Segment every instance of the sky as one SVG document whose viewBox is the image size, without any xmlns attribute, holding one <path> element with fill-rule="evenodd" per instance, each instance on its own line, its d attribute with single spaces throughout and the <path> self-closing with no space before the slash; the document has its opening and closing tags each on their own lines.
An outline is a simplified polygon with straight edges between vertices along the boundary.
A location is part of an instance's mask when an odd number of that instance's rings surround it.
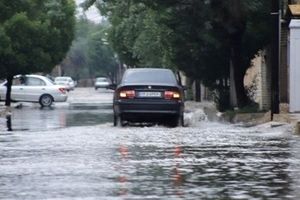
<svg viewBox="0 0 300 200">
<path fill-rule="evenodd" d="M 97 23 L 99 23 L 101 21 L 101 17 L 96 7 L 92 6 L 94 7 L 92 7 L 88 10 L 85 13 L 88 19 Z M 78 13 L 79 15 L 83 13 L 83 11 L 80 7 L 79 9 L 79 4 L 85 1 L 83 0 L 75 0 L 76 3 L 78 7 Z"/>
</svg>

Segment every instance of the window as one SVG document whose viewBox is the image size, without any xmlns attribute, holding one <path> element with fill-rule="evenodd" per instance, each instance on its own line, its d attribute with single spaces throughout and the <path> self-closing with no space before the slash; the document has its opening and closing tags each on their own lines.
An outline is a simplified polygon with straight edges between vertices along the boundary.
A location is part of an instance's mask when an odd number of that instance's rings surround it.
<svg viewBox="0 0 300 200">
<path fill-rule="evenodd" d="M 147 69 L 143 70 L 128 70 L 124 76 L 123 80 L 121 81 L 124 83 L 146 83 L 144 84 L 151 83 L 160 83 L 175 84 L 178 82 L 177 81 L 172 71 L 168 70 L 156 70 Z"/>
<path fill-rule="evenodd" d="M 13 81 L 12 85 L 17 86 L 23 85 L 21 83 L 20 77 L 16 77 L 18 78 L 14 78 Z"/>
<path fill-rule="evenodd" d="M 42 86 L 46 85 L 44 81 L 38 78 L 32 77 L 27 77 L 26 84 L 28 86 Z"/>
</svg>

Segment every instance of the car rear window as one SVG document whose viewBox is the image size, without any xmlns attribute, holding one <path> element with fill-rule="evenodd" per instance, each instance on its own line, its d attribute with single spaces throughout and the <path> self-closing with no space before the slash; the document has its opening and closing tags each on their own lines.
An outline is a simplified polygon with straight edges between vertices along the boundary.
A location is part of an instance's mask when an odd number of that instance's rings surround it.
<svg viewBox="0 0 300 200">
<path fill-rule="evenodd" d="M 100 82 L 107 82 L 108 81 L 107 78 L 97 78 L 97 81 Z"/>
<path fill-rule="evenodd" d="M 71 79 L 72 78 L 64 77 L 58 77 L 54 79 L 56 80 L 54 81 L 70 81 Z"/>
<path fill-rule="evenodd" d="M 177 84 L 177 81 L 174 74 L 171 70 L 165 69 L 134 69 L 130 70 L 130 69 L 126 71 L 122 80 L 123 85 L 124 84 L 147 83 L 158 83 L 173 84 Z"/>
<path fill-rule="evenodd" d="M 27 77 L 26 80 L 26 85 L 31 86 L 42 86 L 46 85 L 44 81 L 38 78 L 32 77 Z"/>
</svg>

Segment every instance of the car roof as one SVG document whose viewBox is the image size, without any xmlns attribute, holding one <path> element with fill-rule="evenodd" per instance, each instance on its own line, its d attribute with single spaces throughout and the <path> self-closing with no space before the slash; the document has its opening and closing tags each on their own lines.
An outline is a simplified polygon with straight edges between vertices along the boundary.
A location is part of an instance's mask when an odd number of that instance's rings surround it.
<svg viewBox="0 0 300 200">
<path fill-rule="evenodd" d="M 45 76 L 33 74 L 29 74 L 23 75 L 20 74 L 13 77 L 19 77 L 23 76 L 27 77 L 31 77 L 44 78 Z"/>
<path fill-rule="evenodd" d="M 14 78 L 18 78 L 22 76 L 29 77 L 39 78 L 45 80 L 49 81 L 48 80 L 50 81 L 51 80 L 47 77 L 40 75 L 32 74 L 28 74 L 24 75 L 18 74 L 19 75 L 15 75 Z M 7 80 L 6 80 L 3 82 L 0 83 L 3 84 L 7 82 Z"/>
<path fill-rule="evenodd" d="M 95 79 L 109 79 L 106 77 L 98 77 Z"/>
<path fill-rule="evenodd" d="M 71 77 L 67 76 L 59 76 L 55 78 L 61 79 L 59 78 L 64 79 L 71 79 Z"/>
<path fill-rule="evenodd" d="M 172 70 L 165 68 L 131 68 L 126 70 L 127 71 L 171 71 L 172 73 Z"/>
<path fill-rule="evenodd" d="M 42 75 L 31 74 L 27 74 L 23 75 L 19 74 L 20 75 L 15 75 L 14 78 L 18 78 L 22 76 L 36 78 L 42 79 L 42 80 L 47 82 L 48 83 L 53 84 L 53 81 L 47 77 Z M 2 85 L 6 83 L 8 81 L 6 81 L 2 83 Z"/>
</svg>

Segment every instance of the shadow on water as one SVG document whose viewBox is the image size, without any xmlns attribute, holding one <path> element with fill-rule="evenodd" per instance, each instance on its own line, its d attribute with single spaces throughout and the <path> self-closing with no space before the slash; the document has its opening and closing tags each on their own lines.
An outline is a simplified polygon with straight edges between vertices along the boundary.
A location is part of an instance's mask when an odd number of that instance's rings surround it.
<svg viewBox="0 0 300 200">
<path fill-rule="evenodd" d="M 36 131 L 53 129 L 69 127 L 78 126 L 89 126 L 107 123 L 111 123 L 113 119 L 112 109 L 95 108 L 87 107 L 81 106 L 83 107 L 69 108 L 52 108 L 44 109 L 36 108 L 24 107 L 20 109 L 15 109 L 11 116 L 6 116 L 6 125 L 7 131 Z"/>
</svg>

